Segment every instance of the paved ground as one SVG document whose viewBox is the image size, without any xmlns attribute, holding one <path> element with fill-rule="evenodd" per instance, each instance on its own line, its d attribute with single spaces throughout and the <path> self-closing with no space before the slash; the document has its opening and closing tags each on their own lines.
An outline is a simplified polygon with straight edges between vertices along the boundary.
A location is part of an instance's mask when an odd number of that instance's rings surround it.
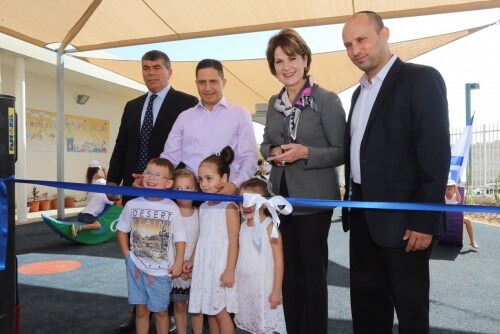
<svg viewBox="0 0 500 334">
<path fill-rule="evenodd" d="M 89 246 L 79 245 L 60 238 L 42 222 L 37 222 L 16 227 L 17 256 L 20 266 L 46 260 L 76 260 L 82 263 L 82 267 L 70 272 L 48 275 L 31 275 L 19 274 L 19 291 L 22 315 L 21 332 L 30 334 L 61 333 L 113 333 L 114 329 L 130 310 L 126 300 L 126 284 L 124 270 L 124 262 L 121 258 L 116 239 L 100 245 Z M 500 293 L 500 227 L 474 223 L 476 239 L 480 246 L 478 252 L 468 247 L 455 247 L 436 245 L 434 249 L 431 264 L 431 333 L 500 333 L 500 304 L 498 300 Z M 350 315 L 348 249 L 348 234 L 343 233 L 340 224 L 334 223 L 330 232 L 329 300 L 329 333 L 352 333 Z"/>
</svg>

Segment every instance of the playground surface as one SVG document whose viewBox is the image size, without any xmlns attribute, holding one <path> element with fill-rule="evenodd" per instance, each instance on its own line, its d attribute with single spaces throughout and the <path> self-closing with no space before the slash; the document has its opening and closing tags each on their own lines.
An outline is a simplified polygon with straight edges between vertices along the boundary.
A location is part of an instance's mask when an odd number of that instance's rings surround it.
<svg viewBox="0 0 500 334">
<path fill-rule="evenodd" d="M 131 307 L 127 304 L 126 291 L 125 266 L 115 237 L 99 245 L 82 245 L 60 238 L 40 219 L 35 222 L 16 226 L 16 252 L 19 264 L 19 294 L 21 309 L 21 332 L 33 334 L 42 333 L 112 333 L 131 311 Z M 500 326 L 500 304 L 497 299 L 500 294 L 500 227 L 486 224 L 473 223 L 476 239 L 480 246 L 476 251 L 467 244 L 461 247 L 435 244 L 431 259 L 431 283 L 430 306 L 431 333 L 497 333 Z M 329 333 L 353 333 L 350 313 L 349 284 L 348 233 L 343 232 L 338 219 L 334 219 L 329 237 L 330 257 L 328 277 L 329 319 Z M 397 333 L 397 323 L 394 328 Z"/>
</svg>

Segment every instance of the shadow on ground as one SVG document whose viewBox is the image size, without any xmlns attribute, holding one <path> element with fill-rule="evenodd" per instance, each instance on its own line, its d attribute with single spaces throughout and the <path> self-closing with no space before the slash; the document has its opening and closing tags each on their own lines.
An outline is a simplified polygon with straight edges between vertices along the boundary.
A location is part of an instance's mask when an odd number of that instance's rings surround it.
<svg viewBox="0 0 500 334">
<path fill-rule="evenodd" d="M 54 289 L 24 285 L 19 285 L 19 290 L 21 309 L 21 333 L 39 334 L 54 333 L 69 333 L 76 334 L 91 333 L 95 334 L 106 333 L 112 333 L 115 327 L 130 313 L 131 309 L 127 302 L 126 298 L 120 298 L 109 296 Z"/>
</svg>

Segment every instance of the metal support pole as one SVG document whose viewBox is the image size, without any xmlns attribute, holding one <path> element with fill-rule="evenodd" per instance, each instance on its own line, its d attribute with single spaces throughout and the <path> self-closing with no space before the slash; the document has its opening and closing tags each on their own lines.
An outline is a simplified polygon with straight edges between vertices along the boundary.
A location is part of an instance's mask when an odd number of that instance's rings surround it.
<svg viewBox="0 0 500 334">
<path fill-rule="evenodd" d="M 65 148 L 64 125 L 64 53 L 58 50 L 57 55 L 57 117 L 56 115 L 57 123 L 57 180 L 62 182 L 64 179 L 64 156 Z M 58 219 L 65 219 L 64 189 L 58 189 L 57 192 L 58 204 L 57 215 Z"/>
<path fill-rule="evenodd" d="M 468 125 L 471 119 L 471 90 L 475 89 L 479 89 L 480 87 L 479 83 L 466 83 L 465 86 L 465 92 L 466 114 L 466 126 Z M 472 144 L 470 148 L 467 169 L 467 185 L 472 187 L 472 148 Z"/>
</svg>

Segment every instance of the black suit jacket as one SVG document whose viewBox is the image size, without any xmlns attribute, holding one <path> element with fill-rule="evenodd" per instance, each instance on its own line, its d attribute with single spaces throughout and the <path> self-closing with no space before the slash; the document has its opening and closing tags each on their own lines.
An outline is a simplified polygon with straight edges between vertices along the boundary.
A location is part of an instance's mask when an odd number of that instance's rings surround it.
<svg viewBox="0 0 500 334">
<path fill-rule="evenodd" d="M 438 71 L 431 67 L 403 62 L 398 58 L 390 69 L 383 82 L 370 114 L 360 149 L 360 161 L 363 201 L 443 203 L 450 163 L 450 150 L 448 108 L 445 83 Z M 364 210 L 370 234 L 377 245 L 384 247 L 404 247 L 406 243 L 402 239 L 406 229 L 428 234 L 439 235 L 442 214 L 439 212 L 377 210 Z M 353 108 L 360 93 L 360 86 L 353 95 L 348 121 L 345 140 L 346 180 L 345 201 L 349 196 L 350 174 L 350 127 Z M 349 210 L 343 209 L 343 227 L 346 232 L 349 228 Z"/>
<path fill-rule="evenodd" d="M 128 102 L 125 107 L 115 145 L 110 162 L 109 170 L 107 176 L 107 181 L 119 184 L 123 181 L 123 185 L 130 186 L 133 182 L 132 173 L 136 173 L 141 121 L 141 114 L 147 95 L 146 94 Z M 178 91 L 177 92 L 172 86 L 169 90 L 157 116 L 149 144 L 149 149 L 150 157 L 159 157 L 163 151 L 165 142 L 174 123 L 181 112 L 194 106 L 198 103 L 198 99 L 191 95 Z"/>
</svg>

